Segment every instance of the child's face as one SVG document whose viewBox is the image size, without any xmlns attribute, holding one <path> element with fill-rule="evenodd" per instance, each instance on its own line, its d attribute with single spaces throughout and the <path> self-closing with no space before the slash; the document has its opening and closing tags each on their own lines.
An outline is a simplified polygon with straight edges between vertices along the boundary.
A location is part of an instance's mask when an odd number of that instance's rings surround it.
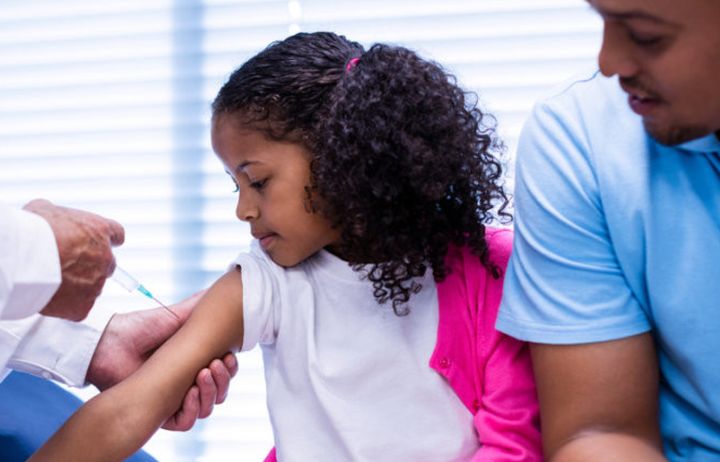
<svg viewBox="0 0 720 462">
<path fill-rule="evenodd" d="M 305 189 L 309 182 L 311 154 L 299 143 L 270 140 L 260 131 L 242 127 L 236 118 L 225 114 L 212 119 L 212 147 L 238 186 L 237 218 L 250 224 L 253 237 L 259 240 L 261 246 L 276 263 L 285 267 L 294 266 L 323 248 L 337 242 L 339 238 L 339 232 L 331 228 L 329 221 L 318 214 L 309 212 L 306 203 L 307 195 Z"/>
</svg>

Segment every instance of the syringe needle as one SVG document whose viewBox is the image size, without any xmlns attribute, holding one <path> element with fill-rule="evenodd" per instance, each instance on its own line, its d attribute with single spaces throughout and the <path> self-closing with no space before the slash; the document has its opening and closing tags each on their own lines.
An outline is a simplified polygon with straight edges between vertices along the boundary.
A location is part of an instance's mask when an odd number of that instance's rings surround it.
<svg viewBox="0 0 720 462">
<path fill-rule="evenodd" d="M 176 320 L 180 321 L 180 319 L 178 315 L 167 306 L 162 303 L 158 300 L 156 298 L 152 297 L 153 300 L 159 304 L 174 317 L 175 317 Z"/>
<path fill-rule="evenodd" d="M 138 291 L 147 297 L 155 301 L 179 321 L 180 319 L 176 313 L 156 298 L 142 285 L 132 276 L 117 265 L 112 276 L 113 279 L 130 292 L 136 290 Z"/>
<path fill-rule="evenodd" d="M 172 315 L 176 320 L 180 321 L 180 319 L 178 315 L 167 306 L 165 305 L 154 297 L 152 297 L 152 301 L 153 300 L 156 302 Z"/>
<path fill-rule="evenodd" d="M 167 306 L 161 302 L 150 293 L 144 286 L 140 285 L 139 285 L 137 289 L 139 291 L 156 302 L 173 316 L 179 321 L 180 320 L 176 313 L 173 311 Z"/>
</svg>

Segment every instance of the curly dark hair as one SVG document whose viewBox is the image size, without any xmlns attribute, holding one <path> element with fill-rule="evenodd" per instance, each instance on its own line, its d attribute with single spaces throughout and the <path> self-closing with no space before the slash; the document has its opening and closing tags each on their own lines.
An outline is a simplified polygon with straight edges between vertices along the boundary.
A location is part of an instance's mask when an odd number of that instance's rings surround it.
<svg viewBox="0 0 720 462">
<path fill-rule="evenodd" d="M 359 44 L 330 32 L 300 33 L 274 43 L 237 69 L 220 91 L 213 104 L 213 115 L 230 114 L 241 117 L 241 121 L 265 132 L 270 138 L 302 142 L 313 154 L 307 200 L 314 212 L 324 214 L 341 233 L 341 241 L 334 250 L 372 282 L 376 299 L 381 303 L 391 300 L 396 315 L 407 314 L 409 297 L 421 288 L 413 279 L 424 274 L 429 266 L 436 280 L 443 280 L 449 272 L 444 260 L 450 245 L 468 246 L 497 278 L 501 270 L 491 262 L 484 227 L 497 218 L 509 222 L 508 197 L 502 186 L 502 166 L 499 157 L 504 148 L 495 135 L 495 119 L 478 109 L 476 95 L 464 92 L 439 64 L 422 59 L 414 52 L 403 47 L 376 44 L 366 51 Z"/>
</svg>

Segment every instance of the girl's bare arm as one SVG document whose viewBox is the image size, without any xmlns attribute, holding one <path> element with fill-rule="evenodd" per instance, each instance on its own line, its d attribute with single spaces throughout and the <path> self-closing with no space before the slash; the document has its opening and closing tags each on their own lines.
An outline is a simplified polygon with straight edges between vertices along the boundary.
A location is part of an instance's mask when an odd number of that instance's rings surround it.
<svg viewBox="0 0 720 462">
<path fill-rule="evenodd" d="M 121 461 L 139 449 L 180 405 L 187 390 L 194 382 L 196 374 L 214 358 L 221 356 L 230 349 L 237 349 L 242 345 L 243 329 L 242 281 L 240 270 L 231 270 L 217 281 L 203 297 L 185 325 L 171 338 L 135 373 L 124 381 L 95 397 L 79 409 L 29 461 L 35 462 L 46 461 Z"/>
</svg>

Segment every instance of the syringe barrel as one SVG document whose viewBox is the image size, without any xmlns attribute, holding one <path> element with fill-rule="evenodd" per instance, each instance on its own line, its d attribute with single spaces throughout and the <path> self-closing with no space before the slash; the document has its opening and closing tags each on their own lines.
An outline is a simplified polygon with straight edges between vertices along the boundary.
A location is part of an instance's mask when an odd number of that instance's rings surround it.
<svg viewBox="0 0 720 462">
<path fill-rule="evenodd" d="M 135 279 L 128 273 L 118 266 L 116 266 L 115 270 L 112 275 L 112 279 L 115 281 L 127 290 L 131 292 L 135 290 L 140 286 L 139 282 Z"/>
</svg>

